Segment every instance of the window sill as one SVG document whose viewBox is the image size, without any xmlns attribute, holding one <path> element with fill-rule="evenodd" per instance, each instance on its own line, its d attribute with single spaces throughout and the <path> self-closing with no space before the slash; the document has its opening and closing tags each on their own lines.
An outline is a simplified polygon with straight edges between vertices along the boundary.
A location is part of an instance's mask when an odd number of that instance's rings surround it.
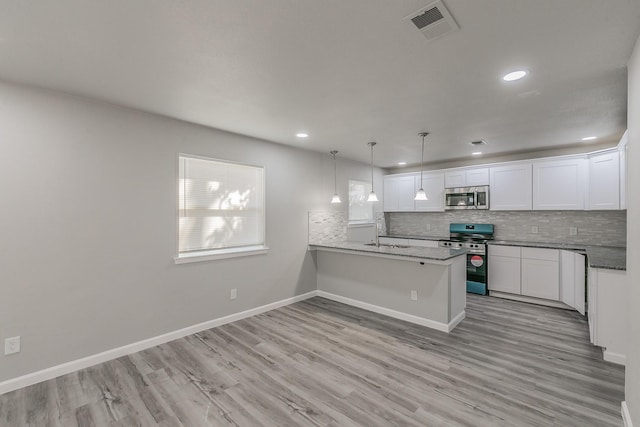
<svg viewBox="0 0 640 427">
<path fill-rule="evenodd" d="M 175 263 L 176 264 L 181 264 L 222 259 L 248 256 L 259 255 L 268 253 L 269 247 L 262 245 L 257 245 L 255 246 L 250 246 L 239 248 L 232 248 L 213 250 L 202 251 L 185 254 L 181 254 L 173 258 Z"/>
</svg>

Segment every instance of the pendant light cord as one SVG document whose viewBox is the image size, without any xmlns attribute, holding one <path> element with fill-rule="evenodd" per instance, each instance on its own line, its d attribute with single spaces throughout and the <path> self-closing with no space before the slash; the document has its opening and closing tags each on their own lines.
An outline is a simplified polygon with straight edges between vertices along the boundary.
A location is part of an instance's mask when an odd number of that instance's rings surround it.
<svg viewBox="0 0 640 427">
<path fill-rule="evenodd" d="M 331 151 L 332 157 L 333 155 L 334 165 L 334 194 L 337 194 L 337 162 L 336 157 L 337 151 L 333 150 L 335 151 Z"/>
<path fill-rule="evenodd" d="M 422 138 L 422 142 L 421 161 L 421 171 L 420 169 L 421 179 L 420 177 L 421 184 L 420 189 L 423 189 L 423 168 L 424 152 L 425 138 L 428 134 L 428 132 L 423 132 L 419 134 Z"/>
<path fill-rule="evenodd" d="M 423 168 L 424 150 L 424 142 L 425 136 L 423 133 L 422 138 L 422 142 L 421 161 L 421 187 L 419 188 L 423 188 Z"/>
<path fill-rule="evenodd" d="M 374 190 L 374 185 L 373 180 L 374 182 L 373 163 L 373 148 L 375 144 L 375 142 L 370 142 L 369 144 L 371 148 L 371 179 L 372 193 Z"/>
</svg>

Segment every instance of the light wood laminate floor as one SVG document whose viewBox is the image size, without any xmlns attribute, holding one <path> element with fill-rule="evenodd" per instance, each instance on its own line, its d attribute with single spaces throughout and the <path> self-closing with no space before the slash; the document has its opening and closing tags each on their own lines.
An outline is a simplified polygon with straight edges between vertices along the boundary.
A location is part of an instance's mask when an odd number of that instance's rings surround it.
<svg viewBox="0 0 640 427">
<path fill-rule="evenodd" d="M 466 318 L 450 335 L 324 299 L 315 298 L 197 334 L 0 396 L 0 426 L 37 426 L 311 426 L 621 426 L 620 403 L 623 399 L 624 368 L 602 361 L 601 352 L 589 343 L 588 324 L 578 313 L 488 297 L 469 295 Z"/>
</svg>

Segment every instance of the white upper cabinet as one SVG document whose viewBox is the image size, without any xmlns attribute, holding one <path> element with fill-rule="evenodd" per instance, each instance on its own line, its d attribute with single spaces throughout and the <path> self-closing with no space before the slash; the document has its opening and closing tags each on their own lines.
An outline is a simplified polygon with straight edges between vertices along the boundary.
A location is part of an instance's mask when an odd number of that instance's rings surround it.
<svg viewBox="0 0 640 427">
<path fill-rule="evenodd" d="M 450 188 L 472 186 L 480 186 L 489 185 L 489 168 L 485 168 L 463 169 L 464 168 L 448 170 L 445 174 L 445 187 Z"/>
<path fill-rule="evenodd" d="M 532 210 L 532 166 L 530 162 L 520 163 L 511 163 L 490 168 L 490 210 Z"/>
<path fill-rule="evenodd" d="M 473 169 L 468 169 L 466 172 L 466 186 L 484 186 L 489 185 L 489 168 L 477 168 Z"/>
<path fill-rule="evenodd" d="M 589 159 L 589 180 L 588 203 L 588 208 L 592 210 L 611 210 L 620 208 L 620 173 L 619 152 L 615 150 L 592 155 Z"/>
<path fill-rule="evenodd" d="M 385 212 L 390 212 L 415 211 L 414 203 L 415 191 L 415 173 L 410 174 L 392 175 L 384 176 L 383 183 L 383 206 Z"/>
<path fill-rule="evenodd" d="M 465 170 L 461 169 L 455 169 L 445 173 L 445 187 L 448 188 L 462 187 L 466 186 L 466 177 Z"/>
<path fill-rule="evenodd" d="M 584 210 L 585 206 L 586 164 L 586 158 L 571 158 L 573 159 L 552 160 L 533 162 L 533 210 Z"/>
<path fill-rule="evenodd" d="M 442 172 L 424 172 L 422 179 L 422 186 L 427 196 L 428 200 L 426 201 L 415 201 L 415 211 L 444 211 L 444 189 L 445 177 Z M 421 187 L 419 172 L 415 177 L 415 188 L 418 189 Z"/>
</svg>

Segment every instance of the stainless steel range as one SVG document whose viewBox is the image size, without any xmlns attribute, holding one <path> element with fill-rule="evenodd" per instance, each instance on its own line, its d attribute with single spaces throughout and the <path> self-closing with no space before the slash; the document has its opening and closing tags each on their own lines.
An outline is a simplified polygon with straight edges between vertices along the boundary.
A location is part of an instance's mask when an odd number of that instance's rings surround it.
<svg viewBox="0 0 640 427">
<path fill-rule="evenodd" d="M 487 242 L 493 239 L 494 229 L 494 224 L 478 224 L 452 223 L 450 226 L 450 236 L 448 240 L 442 240 L 438 243 L 440 247 L 454 248 L 464 248 L 468 250 L 467 259 L 467 292 L 486 295 L 488 291 L 487 286 Z"/>
</svg>

